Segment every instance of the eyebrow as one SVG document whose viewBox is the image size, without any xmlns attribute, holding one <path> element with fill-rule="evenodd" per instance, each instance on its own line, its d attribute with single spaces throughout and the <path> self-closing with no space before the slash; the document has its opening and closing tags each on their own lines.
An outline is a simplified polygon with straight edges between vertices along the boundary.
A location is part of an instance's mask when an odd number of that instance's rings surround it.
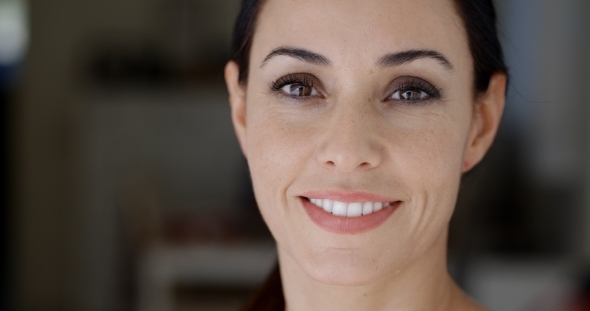
<svg viewBox="0 0 590 311">
<path fill-rule="evenodd" d="M 424 58 L 431 58 L 436 60 L 448 70 L 452 70 L 453 66 L 449 60 L 441 53 L 434 50 L 409 50 L 405 51 L 388 54 L 382 57 L 377 62 L 378 67 L 387 67 L 400 65 Z M 282 55 L 294 58 L 313 64 L 326 66 L 330 66 L 331 64 L 330 60 L 325 56 L 301 48 L 285 47 L 280 47 L 270 52 L 265 58 L 261 64 L 261 68 L 271 59 L 276 56 Z"/>
<path fill-rule="evenodd" d="M 439 52 L 432 50 L 410 50 L 390 54 L 388 54 L 379 59 L 377 63 L 378 66 L 383 67 L 395 66 L 411 62 L 418 59 L 425 58 L 432 58 L 439 61 L 439 63 L 449 70 L 453 70 L 453 66 L 451 63 L 444 55 Z"/>
<path fill-rule="evenodd" d="M 267 61 L 276 56 L 283 55 L 288 56 L 310 63 L 314 64 L 328 66 L 332 64 L 326 57 L 321 55 L 304 49 L 288 47 L 281 47 L 274 50 L 268 54 L 262 62 L 261 67 L 265 65 Z"/>
</svg>

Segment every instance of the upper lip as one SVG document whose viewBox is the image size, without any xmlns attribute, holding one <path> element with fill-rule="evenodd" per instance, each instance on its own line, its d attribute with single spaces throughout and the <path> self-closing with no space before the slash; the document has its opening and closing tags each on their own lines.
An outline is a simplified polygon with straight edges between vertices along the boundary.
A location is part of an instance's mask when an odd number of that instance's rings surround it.
<svg viewBox="0 0 590 311">
<path fill-rule="evenodd" d="M 314 190 L 302 193 L 300 196 L 308 198 L 324 199 L 328 199 L 336 201 L 349 203 L 358 202 L 394 202 L 400 200 L 393 198 L 373 193 L 362 191 L 338 190 Z"/>
</svg>

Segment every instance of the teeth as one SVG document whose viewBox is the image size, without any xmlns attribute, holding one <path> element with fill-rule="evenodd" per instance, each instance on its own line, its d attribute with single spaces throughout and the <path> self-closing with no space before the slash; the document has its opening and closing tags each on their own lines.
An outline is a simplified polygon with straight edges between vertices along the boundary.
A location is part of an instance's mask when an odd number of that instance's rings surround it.
<svg viewBox="0 0 590 311">
<path fill-rule="evenodd" d="M 362 215 L 363 208 L 361 203 L 350 203 L 348 204 L 347 215 L 349 217 L 357 217 Z"/>
<path fill-rule="evenodd" d="M 327 199 L 325 199 L 322 206 L 325 211 L 331 213 L 332 213 L 334 201 Z"/>
<path fill-rule="evenodd" d="M 363 202 L 363 207 L 362 214 L 364 215 L 371 214 L 373 211 L 373 207 L 374 203 L 370 202 L 365 202 L 364 204 Z"/>
<path fill-rule="evenodd" d="M 309 201 L 315 205 L 336 216 L 358 217 L 362 215 L 367 215 L 380 210 L 390 205 L 389 201 L 385 203 L 381 202 L 356 202 L 348 203 L 330 200 L 331 199 L 320 199 L 310 198 Z"/>
<path fill-rule="evenodd" d="M 333 214 L 339 216 L 346 216 L 347 212 L 347 203 L 335 201 L 333 205 L 332 215 Z"/>
</svg>

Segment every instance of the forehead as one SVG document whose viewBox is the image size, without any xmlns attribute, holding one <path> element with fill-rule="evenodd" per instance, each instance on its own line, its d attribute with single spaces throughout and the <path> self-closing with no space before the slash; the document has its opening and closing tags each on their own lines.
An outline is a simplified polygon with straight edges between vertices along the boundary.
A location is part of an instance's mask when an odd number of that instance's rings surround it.
<svg viewBox="0 0 590 311">
<path fill-rule="evenodd" d="M 460 66 L 470 57 L 465 30 L 451 0 L 274 0 L 266 0 L 259 17 L 252 47 L 252 61 L 261 61 L 268 52 L 280 46 L 293 46 L 310 49 L 337 61 L 350 57 L 357 61 L 365 59 L 372 62 L 384 54 L 409 49 L 433 49 L 445 54 L 453 63 Z"/>
</svg>

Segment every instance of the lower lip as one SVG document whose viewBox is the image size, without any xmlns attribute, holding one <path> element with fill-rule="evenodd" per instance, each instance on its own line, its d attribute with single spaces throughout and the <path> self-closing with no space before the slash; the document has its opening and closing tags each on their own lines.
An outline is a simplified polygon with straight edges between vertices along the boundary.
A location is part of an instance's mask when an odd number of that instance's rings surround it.
<svg viewBox="0 0 590 311">
<path fill-rule="evenodd" d="M 371 214 L 355 217 L 350 217 L 336 216 L 311 203 L 308 199 L 301 197 L 302 204 L 307 214 L 313 222 L 321 228 L 327 231 L 340 234 L 359 234 L 369 231 L 378 227 L 389 219 L 389 218 L 397 209 L 401 203 L 401 201 L 394 202 L 389 206 Z"/>
</svg>

